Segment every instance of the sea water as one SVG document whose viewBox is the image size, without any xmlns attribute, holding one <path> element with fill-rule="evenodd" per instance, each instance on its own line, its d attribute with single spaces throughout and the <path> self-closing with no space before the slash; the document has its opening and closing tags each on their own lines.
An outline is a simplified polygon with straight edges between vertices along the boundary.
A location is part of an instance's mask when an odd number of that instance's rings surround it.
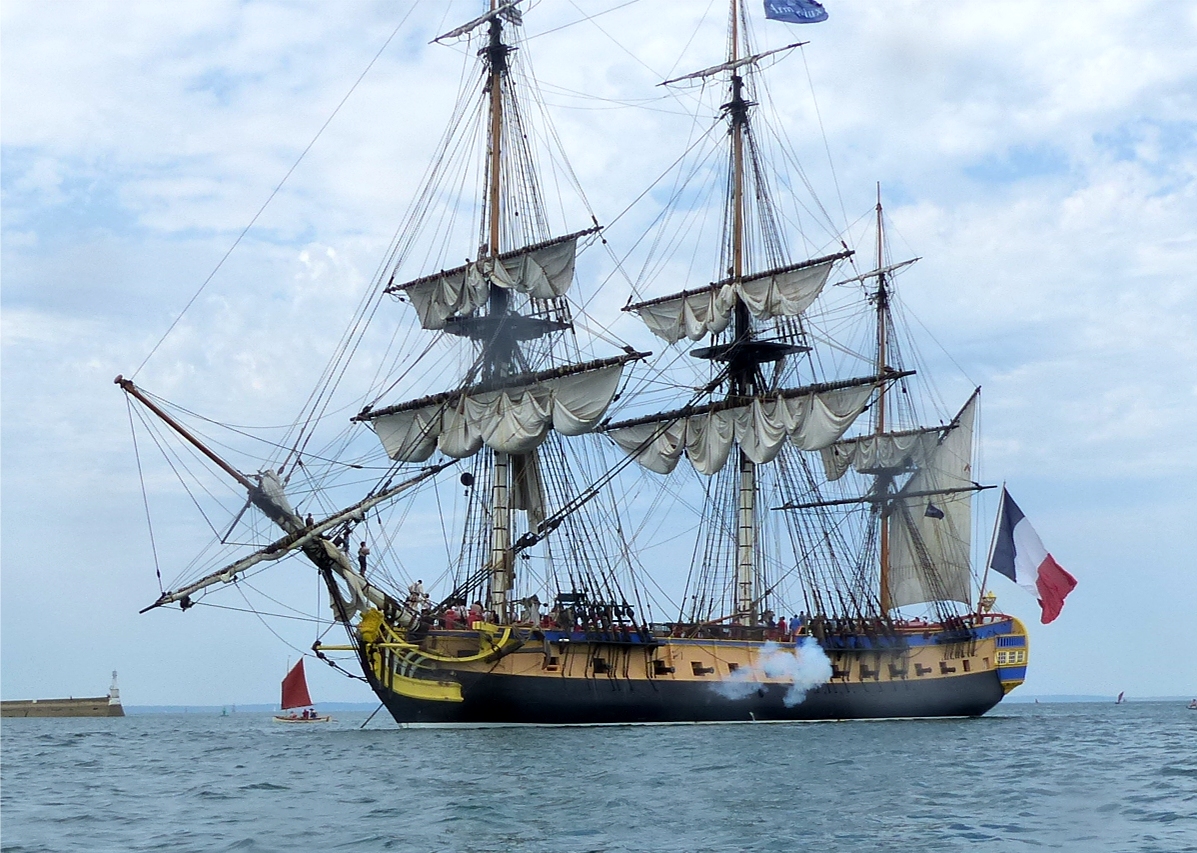
<svg viewBox="0 0 1197 853">
<path fill-rule="evenodd" d="M 1111 851 L 1197 851 L 1197 713 L 1179 702 L 1004 705 L 980 719 L 675 726 L 544 727 L 398 729 L 380 714 L 362 730 L 367 713 L 342 713 L 331 724 L 283 725 L 264 714 L 150 714 L 98 719 L 5 719 L 0 734 L 0 846 L 5 851 L 423 851 L 584 853 L 588 851 L 770 851 Z"/>
</svg>

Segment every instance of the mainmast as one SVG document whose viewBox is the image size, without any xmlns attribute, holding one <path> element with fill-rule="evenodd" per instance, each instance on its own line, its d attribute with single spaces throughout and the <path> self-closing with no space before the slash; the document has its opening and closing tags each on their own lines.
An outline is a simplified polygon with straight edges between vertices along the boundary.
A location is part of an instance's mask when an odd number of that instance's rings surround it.
<svg viewBox="0 0 1197 853">
<path fill-rule="evenodd" d="M 800 316 L 822 290 L 833 263 L 852 255 L 847 251 L 798 263 L 787 263 L 772 210 L 767 177 L 762 173 L 749 118 L 753 106 L 744 67 L 755 66 L 766 57 L 801 46 L 799 42 L 754 55 L 747 42 L 743 1 L 731 0 L 727 59 L 719 65 L 666 81 L 662 85 L 702 79 L 727 72 L 729 97 L 720 110 L 728 124 L 729 158 L 721 279 L 706 286 L 632 304 L 623 309 L 636 312 L 656 335 L 671 343 L 713 337 L 713 342 L 690 351 L 692 356 L 721 363 L 717 383 L 724 393 L 723 401 L 606 425 L 608 435 L 647 468 L 661 474 L 670 471 L 683 450 L 699 472 L 710 476 L 735 461 L 735 552 L 729 574 L 732 588 L 730 619 L 743 628 L 757 625 L 765 594 L 758 578 L 758 466 L 772 463 L 785 440 L 800 450 L 813 451 L 838 439 L 864 407 L 864 400 L 880 377 L 861 377 L 838 387 L 780 388 L 784 359 L 809 348 L 794 342 L 797 325 L 787 323 L 777 337 L 763 337 L 753 323 Z M 818 429 L 808 430 L 802 425 L 810 412 L 825 406 L 838 413 Z M 749 228 L 764 228 L 762 246 L 767 264 L 753 264 Z M 757 219 L 752 221 L 748 202 L 762 207 Z M 733 432 L 737 450 L 728 458 Z M 762 368 L 773 363 L 771 374 Z"/>
<path fill-rule="evenodd" d="M 754 580 L 756 524 L 755 513 L 756 484 L 755 467 L 743 451 L 739 450 L 739 475 L 736 580 L 736 622 L 749 627 L 756 622 Z M 744 133 L 747 124 L 749 103 L 743 96 L 743 77 L 734 69 L 731 78 L 731 99 L 727 107 L 730 123 L 732 154 L 732 258 L 731 279 L 734 284 L 742 283 L 744 238 L 744 159 L 743 155 Z M 755 392 L 756 365 L 737 358 L 730 366 L 731 394 L 749 397 Z M 735 309 L 734 341 L 741 346 L 751 339 L 751 320 L 744 302 L 738 299 Z M 739 1 L 732 0 L 730 56 L 728 61 L 734 68 L 739 56 Z"/>
</svg>

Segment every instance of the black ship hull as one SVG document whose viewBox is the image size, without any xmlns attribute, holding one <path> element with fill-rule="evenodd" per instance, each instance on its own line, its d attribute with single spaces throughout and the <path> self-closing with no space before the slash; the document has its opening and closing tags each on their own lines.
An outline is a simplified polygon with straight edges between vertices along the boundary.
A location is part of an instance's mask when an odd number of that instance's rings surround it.
<svg viewBox="0 0 1197 853">
<path fill-rule="evenodd" d="M 399 724 L 638 724 L 797 721 L 962 716 L 979 716 L 994 707 L 1005 694 L 997 673 L 991 671 L 941 678 L 863 683 L 827 683 L 811 690 L 796 703 L 787 685 L 763 684 L 743 698 L 728 698 L 715 684 L 646 679 L 636 680 L 620 678 L 554 678 L 505 675 L 483 675 L 463 680 L 461 703 L 410 699 L 374 683 L 375 691 Z"/>
</svg>

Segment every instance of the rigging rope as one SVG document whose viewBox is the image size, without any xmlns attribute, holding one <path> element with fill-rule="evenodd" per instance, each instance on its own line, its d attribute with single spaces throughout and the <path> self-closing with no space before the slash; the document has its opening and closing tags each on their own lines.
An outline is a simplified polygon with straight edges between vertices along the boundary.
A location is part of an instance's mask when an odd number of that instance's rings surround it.
<svg viewBox="0 0 1197 853">
<path fill-rule="evenodd" d="M 405 15 L 338 104 L 271 193 L 188 301 L 182 310 L 129 378 L 134 380 L 188 311 L 275 197 L 344 105 L 402 27 L 416 7 L 414 2 Z"/>
<path fill-rule="evenodd" d="M 133 419 L 132 400 L 126 394 L 127 411 L 133 443 L 141 490 L 142 494 L 155 570 L 161 594 L 164 590 L 157 551 L 145 482 L 144 474 L 142 468 L 135 427 Z"/>
<path fill-rule="evenodd" d="M 277 639 L 290 649 L 296 652 L 302 657 L 305 652 L 285 639 L 266 622 L 261 613 L 253 609 L 252 605 L 249 601 L 242 588 L 240 583 L 235 583 L 234 585 L 251 611 L 269 632 Z"/>
<path fill-rule="evenodd" d="M 318 617 L 306 616 L 297 616 L 275 613 L 264 613 L 255 609 L 251 605 L 246 608 L 241 608 L 210 603 L 205 601 L 195 601 L 193 606 L 201 606 L 241 613 L 250 613 L 260 617 L 267 617 L 281 619 L 287 619 L 295 621 L 313 622 L 319 625 L 325 622 Z M 294 646 L 289 646 L 294 650 Z"/>
<path fill-rule="evenodd" d="M 219 539 L 220 533 L 205 512 L 176 466 L 176 460 L 179 466 L 189 474 L 191 473 L 177 453 L 169 452 L 163 442 L 157 438 L 151 423 L 139 411 L 138 416 L 149 433 L 154 439 L 156 444 L 186 492 L 215 536 Z M 214 497 L 209 493 L 209 497 Z"/>
</svg>

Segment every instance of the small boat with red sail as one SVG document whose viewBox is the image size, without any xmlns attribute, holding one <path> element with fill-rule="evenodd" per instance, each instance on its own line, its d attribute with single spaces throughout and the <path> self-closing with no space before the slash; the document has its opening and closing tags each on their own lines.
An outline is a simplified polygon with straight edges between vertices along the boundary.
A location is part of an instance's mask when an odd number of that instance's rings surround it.
<svg viewBox="0 0 1197 853">
<path fill-rule="evenodd" d="M 317 714 L 307 686 L 303 660 L 301 657 L 283 679 L 281 691 L 281 710 L 285 713 L 273 716 L 275 721 L 286 723 L 318 723 L 331 721 L 331 716 Z M 297 708 L 303 708 L 302 713 L 295 713 Z"/>
</svg>

